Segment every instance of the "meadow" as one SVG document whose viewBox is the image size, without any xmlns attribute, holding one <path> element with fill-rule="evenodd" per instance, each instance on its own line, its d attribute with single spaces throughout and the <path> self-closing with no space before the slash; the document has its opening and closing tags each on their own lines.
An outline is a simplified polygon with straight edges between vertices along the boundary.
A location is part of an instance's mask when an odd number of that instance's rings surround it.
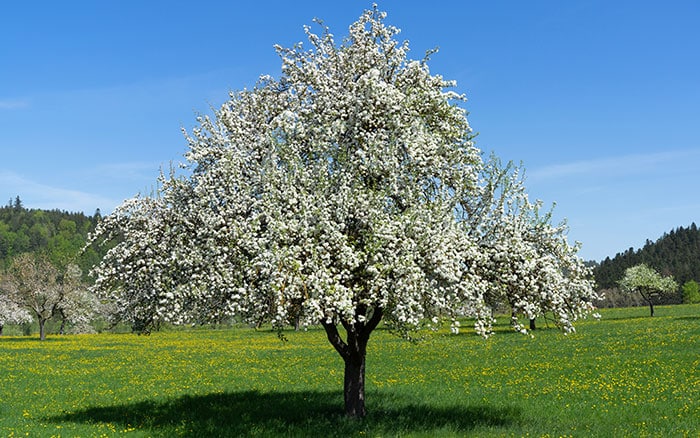
<svg viewBox="0 0 700 438">
<path fill-rule="evenodd" d="M 244 328 L 168 330 L 141 337 L 133 334 L 51 335 L 42 343 L 34 336 L 4 336 L 0 338 L 0 436 L 275 436 L 407 436 L 535 436 L 700 437 L 700 305 L 660 306 L 652 319 L 646 307 L 602 310 L 603 319 L 579 322 L 576 334 L 565 335 L 541 322 L 533 338 L 510 332 L 505 318 L 499 324 L 496 335 L 486 341 L 467 330 L 456 336 L 441 331 L 418 343 L 409 343 L 379 328 L 370 339 L 367 363 L 367 418 L 358 422 L 344 418 L 342 389 L 343 363 L 326 339 L 322 329 L 285 333 L 288 341 L 282 343 L 274 332 Z"/>
</svg>

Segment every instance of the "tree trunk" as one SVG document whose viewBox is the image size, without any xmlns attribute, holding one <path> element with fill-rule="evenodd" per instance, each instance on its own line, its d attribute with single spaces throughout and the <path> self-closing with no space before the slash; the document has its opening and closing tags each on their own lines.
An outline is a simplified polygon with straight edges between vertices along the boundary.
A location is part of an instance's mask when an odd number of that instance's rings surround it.
<svg viewBox="0 0 700 438">
<path fill-rule="evenodd" d="M 643 298 L 649 305 L 650 309 L 650 316 L 652 317 L 654 316 L 654 312 L 653 301 L 652 302 L 653 297 L 651 293 L 647 291 L 646 295 L 643 291 L 640 290 L 640 294 Z"/>
<path fill-rule="evenodd" d="M 45 324 L 46 320 L 42 318 L 40 318 L 38 319 L 40 335 L 40 340 L 43 341 L 45 340 Z"/>
<path fill-rule="evenodd" d="M 351 352 L 350 357 L 345 360 L 344 387 L 344 392 L 345 412 L 348 417 L 360 418 L 366 416 L 365 399 L 365 370 L 366 348 L 366 343 L 362 351 Z"/>
<path fill-rule="evenodd" d="M 361 418 L 366 415 L 365 400 L 365 376 L 366 348 L 371 332 L 378 326 L 383 314 L 383 309 L 376 308 L 369 319 L 362 322 L 356 321 L 352 323 L 341 321 L 347 333 L 347 341 L 342 340 L 335 323 L 322 322 L 329 341 L 344 360 L 345 369 L 344 378 L 344 394 L 345 412 L 348 417 L 355 418 Z M 356 314 L 364 315 L 366 309 L 359 308 Z"/>
<path fill-rule="evenodd" d="M 535 318 L 531 318 L 529 321 L 529 326 L 531 331 L 537 330 L 536 329 L 536 322 Z"/>
<path fill-rule="evenodd" d="M 3 328 L 4 326 L 0 324 L 0 336 L 2 336 L 3 332 Z"/>
</svg>

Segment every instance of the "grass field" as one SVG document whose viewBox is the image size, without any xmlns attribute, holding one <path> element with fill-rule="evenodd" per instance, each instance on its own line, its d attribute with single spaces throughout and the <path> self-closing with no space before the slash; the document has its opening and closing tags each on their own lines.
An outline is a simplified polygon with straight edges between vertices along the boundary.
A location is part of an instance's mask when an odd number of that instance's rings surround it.
<svg viewBox="0 0 700 438">
<path fill-rule="evenodd" d="M 439 333 L 418 344 L 408 343 L 378 329 L 370 340 L 367 367 L 367 419 L 350 421 L 342 416 L 342 362 L 327 342 L 323 330 L 287 333 L 288 342 L 282 343 L 273 332 L 238 329 L 167 331 L 145 336 L 126 334 L 51 336 L 43 343 L 35 337 L 0 337 L 0 435 L 5 436 L 289 436 L 501 436 L 700 437 L 700 305 L 659 307 L 654 318 L 649 318 L 647 307 L 603 310 L 603 320 L 580 322 L 576 334 L 565 336 L 553 329 L 537 330 L 534 339 L 508 331 L 505 320 L 494 337 L 486 341 L 466 331 L 458 336 Z"/>
</svg>

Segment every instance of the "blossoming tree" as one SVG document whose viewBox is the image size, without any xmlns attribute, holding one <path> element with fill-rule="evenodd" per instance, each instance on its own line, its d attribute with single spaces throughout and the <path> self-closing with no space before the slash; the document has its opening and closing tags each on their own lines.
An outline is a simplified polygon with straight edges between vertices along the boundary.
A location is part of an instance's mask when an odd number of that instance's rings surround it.
<svg viewBox="0 0 700 438">
<path fill-rule="evenodd" d="M 663 277 L 652 268 L 643 263 L 626 269 L 624 276 L 619 282 L 620 287 L 624 292 L 633 293 L 639 293 L 650 308 L 650 316 L 654 317 L 654 299 L 660 294 L 673 292 L 678 290 L 678 285 L 672 277 Z"/>
<path fill-rule="evenodd" d="M 45 340 L 46 333 L 45 328 L 46 322 L 58 315 L 62 316 L 65 321 L 78 324 L 86 324 L 94 313 L 95 300 L 81 284 L 81 270 L 75 265 L 68 265 L 65 273 L 60 273 L 45 256 L 31 253 L 24 253 L 16 257 L 11 263 L 0 284 L 0 291 L 6 302 L 11 304 L 14 308 L 23 309 L 36 318 L 40 333 L 40 340 Z"/>
<path fill-rule="evenodd" d="M 66 334 L 66 324 L 71 324 L 71 333 L 94 333 L 95 329 L 90 324 L 101 312 L 101 306 L 97 298 L 82 281 L 82 271 L 76 264 L 68 264 L 61 278 L 58 286 L 62 297 L 56 309 L 57 316 L 61 318 L 61 324 L 59 330 L 59 334 Z"/>
<path fill-rule="evenodd" d="M 133 198 L 119 207 L 99 225 L 92 239 L 116 243 L 94 271 L 96 292 L 120 305 L 120 317 L 147 329 L 161 321 L 200 322 L 230 314 L 254 323 L 271 322 L 276 329 L 299 321 L 302 325 L 320 324 L 345 364 L 345 413 L 354 417 L 365 416 L 364 382 L 366 349 L 371 333 L 382 322 L 407 338 L 419 329 L 448 321 L 456 333 L 460 318 L 473 317 L 478 334 L 491 334 L 492 303 L 504 300 L 529 318 L 549 311 L 567 332 L 574 320 L 591 309 L 592 287 L 576 249 L 566 244 L 565 228 L 552 226 L 528 200 L 515 175 L 494 161 L 484 164 L 463 110 L 458 104 L 464 97 L 449 90 L 455 84 L 429 72 L 427 57 L 420 62 L 407 58 L 408 44 L 396 41 L 397 29 L 384 23 L 385 14 L 374 8 L 349 27 L 349 35 L 338 45 L 327 28 L 319 36 L 306 27 L 310 47 L 277 48 L 282 62 L 281 78 L 262 77 L 254 89 L 237 92 L 211 117 L 199 117 L 199 126 L 188 135 L 187 176 L 163 175 L 157 196 Z"/>
<path fill-rule="evenodd" d="M 577 255 L 580 244 L 569 246 L 566 236 L 568 228 L 565 222 L 556 225 L 552 224 L 552 210 L 542 213 L 542 202 L 530 202 L 525 190 L 523 169 L 509 164 L 503 166 L 495 156 L 482 167 L 482 182 L 475 196 L 471 198 L 470 214 L 463 219 L 470 224 L 467 229 L 472 239 L 477 242 L 483 263 L 478 264 L 480 277 L 487 282 L 486 300 L 492 308 L 504 303 L 511 308 L 513 328 L 523 333 L 527 332 L 517 315 L 524 315 L 530 322 L 530 328 L 534 330 L 534 321 L 536 317 L 552 315 L 555 322 L 568 332 L 574 329 L 568 318 L 580 318 L 593 308 L 585 303 L 601 298 L 592 292 L 589 271 Z"/>
</svg>

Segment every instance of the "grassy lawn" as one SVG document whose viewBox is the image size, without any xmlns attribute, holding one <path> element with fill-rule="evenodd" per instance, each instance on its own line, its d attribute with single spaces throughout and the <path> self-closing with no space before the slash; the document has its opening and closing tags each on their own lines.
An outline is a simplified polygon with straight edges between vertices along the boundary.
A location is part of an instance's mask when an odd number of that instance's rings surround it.
<svg viewBox="0 0 700 438">
<path fill-rule="evenodd" d="M 145 336 L 126 334 L 51 336 L 43 343 L 35 337 L 0 337 L 0 436 L 289 436 L 663 436 L 700 437 L 700 305 L 659 307 L 651 319 L 646 307 L 604 310 L 602 320 L 579 322 L 576 334 L 565 336 L 553 328 L 537 330 L 533 339 L 508 331 L 505 319 L 494 337 L 486 341 L 466 330 L 458 336 L 440 332 L 415 345 L 378 329 L 370 340 L 367 367 L 367 418 L 362 421 L 346 420 L 342 414 L 342 362 L 319 329 L 287 333 L 288 342 L 282 343 L 273 332 L 242 329 L 167 331 Z"/>
</svg>

